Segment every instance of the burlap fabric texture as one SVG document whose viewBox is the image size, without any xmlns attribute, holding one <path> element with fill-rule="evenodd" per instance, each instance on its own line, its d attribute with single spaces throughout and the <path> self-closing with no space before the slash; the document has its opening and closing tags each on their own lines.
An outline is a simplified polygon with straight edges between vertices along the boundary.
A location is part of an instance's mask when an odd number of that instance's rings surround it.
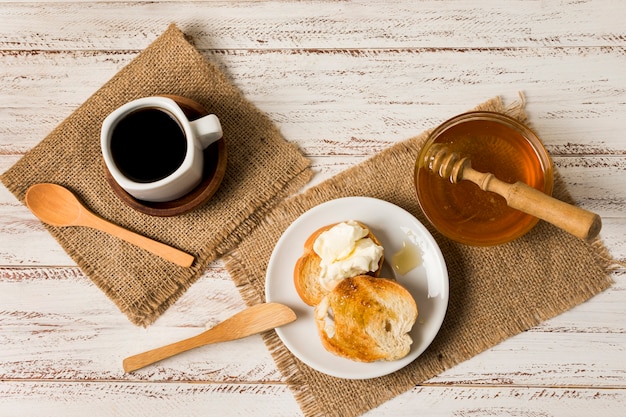
<svg viewBox="0 0 626 417">
<path fill-rule="evenodd" d="M 359 415 L 451 367 L 543 321 L 567 310 L 609 287 L 612 282 L 609 275 L 612 263 L 601 241 L 588 244 L 541 221 L 531 232 L 516 241 L 494 247 L 470 247 L 450 241 L 430 228 L 444 255 L 449 274 L 450 296 L 448 311 L 441 330 L 432 344 L 420 357 L 407 367 L 390 375 L 368 380 L 343 380 L 319 373 L 301 362 L 288 351 L 274 332 L 266 334 L 265 341 L 279 367 L 287 379 L 305 415 L 348 417 Z M 391 202 L 411 212 L 426 226 L 431 227 L 418 206 L 412 178 L 413 167 L 420 148 L 427 138 L 426 133 L 399 143 L 313 188 L 278 205 L 263 223 L 241 242 L 237 249 L 226 256 L 226 265 L 248 303 L 253 304 L 264 300 L 265 270 L 275 244 L 285 229 L 302 214 L 312 207 L 332 199 L 351 196 L 370 196 Z M 528 124 L 522 102 L 506 109 L 498 98 L 481 105 L 477 109 L 506 113 Z M 556 175 L 553 196 L 571 202 L 562 180 Z"/>
<path fill-rule="evenodd" d="M 275 204 L 302 187 L 310 178 L 309 162 L 296 147 L 285 141 L 271 121 L 261 112 L 247 101 L 216 66 L 206 60 L 187 40 L 181 31 L 173 25 L 76 110 L 40 143 L 2 176 L 2 181 L 22 202 L 29 185 L 42 182 L 58 183 L 72 190 L 91 210 L 107 220 L 190 253 L 197 258 L 192 268 L 182 268 L 104 233 L 83 227 L 47 228 L 79 266 L 115 303 L 134 324 L 149 325 L 198 278 L 209 263 L 234 246 L 258 221 Z M 104 177 L 99 135 L 102 121 L 112 110 L 133 99 L 159 94 L 173 94 L 193 99 L 221 119 L 228 152 L 228 162 L 225 177 L 219 190 L 204 207 L 181 216 L 162 218 L 142 214 L 123 204 L 112 191 Z"/>
</svg>

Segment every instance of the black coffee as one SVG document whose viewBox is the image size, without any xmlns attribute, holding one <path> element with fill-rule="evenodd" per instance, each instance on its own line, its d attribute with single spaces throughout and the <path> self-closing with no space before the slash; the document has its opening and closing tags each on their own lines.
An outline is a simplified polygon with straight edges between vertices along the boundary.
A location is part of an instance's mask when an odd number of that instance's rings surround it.
<svg viewBox="0 0 626 417">
<path fill-rule="evenodd" d="M 136 182 L 146 183 L 160 180 L 170 175 L 183 163 L 187 150 L 187 143 L 183 129 L 179 124 L 168 112 L 154 108 L 145 108 L 134 111 L 119 121 L 113 130 L 111 140 L 111 153 L 117 168 L 127 177 Z"/>
</svg>

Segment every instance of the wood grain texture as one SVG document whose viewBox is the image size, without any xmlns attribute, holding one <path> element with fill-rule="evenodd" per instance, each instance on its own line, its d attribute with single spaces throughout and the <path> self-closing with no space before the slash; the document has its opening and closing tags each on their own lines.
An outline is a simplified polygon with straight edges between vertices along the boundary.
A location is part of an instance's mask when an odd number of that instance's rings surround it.
<svg viewBox="0 0 626 417">
<path fill-rule="evenodd" d="M 599 154 L 624 155 L 624 148 L 619 117 L 624 111 L 626 53 L 623 48 L 583 48 L 523 48 L 454 50 L 434 49 L 345 51 L 341 50 L 299 51 L 203 51 L 207 58 L 222 68 L 236 86 L 277 123 L 286 137 L 298 143 L 309 155 L 371 155 L 397 141 L 416 135 L 486 99 L 499 95 L 510 101 L 517 98 L 518 91 L 525 92 L 532 125 L 552 153 L 572 155 Z M 11 54 L 0 55 L 0 64 L 8 73 L 0 97 L 6 108 L 0 115 L 0 143 L 2 155 L 28 150 L 135 56 L 136 52 L 38 52 L 15 56 Z M 44 97 L 39 98 L 42 87 L 50 92 Z"/>
<path fill-rule="evenodd" d="M 444 0 L 400 1 L 167 1 L 24 2 L 1 0 L 0 11 L 0 173 L 5 171 L 174 22 L 193 39 L 194 44 L 257 106 L 275 122 L 287 140 L 297 144 L 311 160 L 316 173 L 307 188 L 321 182 L 393 144 L 416 135 L 496 94 L 511 103 L 523 91 L 533 128 L 543 140 L 575 202 L 603 216 L 601 236 L 613 258 L 626 263 L 626 144 L 623 127 L 626 123 L 626 4 L 620 0 L 547 1 Z M 33 215 L 4 186 L 0 191 L 0 416 L 120 416 L 161 415 L 298 416 L 302 413 L 259 336 L 196 349 L 128 375 L 120 367 L 125 356 L 197 334 L 243 309 L 245 304 L 219 260 L 211 264 L 199 280 L 151 328 L 135 328 L 75 265 Z M 592 300 L 504 342 L 367 413 L 371 416 L 589 416 L 623 416 L 626 402 L 626 268 L 620 267 L 613 275 L 616 284 Z"/>
<path fill-rule="evenodd" d="M 191 417 L 208 415 L 245 417 L 252 415 L 291 416 L 298 415 L 297 407 L 286 386 L 273 384 L 251 385 L 158 383 L 154 384 L 140 384 L 113 382 L 106 384 L 84 382 L 68 383 L 60 382 L 38 383 L 11 382 L 0 386 L 0 404 L 4 409 L 23 410 L 22 416 L 37 416 L 37 410 L 44 410 L 46 415 L 52 417 L 83 417 L 86 410 L 91 410 L 91 414 L 106 417 L 128 417 L 140 415 L 171 415 L 178 414 Z M 556 415 L 566 417 L 599 414 L 606 416 L 620 416 L 621 410 L 616 410 L 615 405 L 625 402 L 624 391 L 580 388 L 508 387 L 504 386 L 487 389 L 476 387 L 465 388 L 438 386 L 420 386 L 368 413 L 368 417 L 390 416 L 411 417 L 416 415 L 443 416 L 545 416 Z M 14 398 L 24 398 L 20 403 Z M 46 403 L 45 409 L 41 405 L 42 401 Z M 558 414 L 553 414 L 553 410 L 559 410 Z"/>
<path fill-rule="evenodd" d="M 623 4 L 618 0 L 572 2 L 514 1 L 504 3 L 484 0 L 469 3 L 461 1 L 395 1 L 358 1 L 338 2 L 327 0 L 311 2 L 286 1 L 262 2 L 188 1 L 183 5 L 179 2 L 121 2 L 110 7 L 108 2 L 68 3 L 8 3 L 4 8 L 0 48 L 12 50 L 24 45 L 33 49 L 72 49 L 78 46 L 107 49 L 141 49 L 159 34 L 170 21 L 176 21 L 182 30 L 198 38 L 197 45 L 201 48 L 230 49 L 253 48 L 372 48 L 430 46 L 455 48 L 466 46 L 478 47 L 519 45 L 524 46 L 592 46 L 623 45 L 626 41 L 622 27 Z"/>
</svg>

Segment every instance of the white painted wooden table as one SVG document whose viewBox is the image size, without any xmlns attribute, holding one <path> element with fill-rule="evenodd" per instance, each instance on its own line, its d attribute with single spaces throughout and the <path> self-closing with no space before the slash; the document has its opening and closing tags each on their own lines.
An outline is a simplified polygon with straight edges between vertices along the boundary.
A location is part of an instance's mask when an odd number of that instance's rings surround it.
<svg viewBox="0 0 626 417">
<path fill-rule="evenodd" d="M 173 22 L 192 37 L 207 58 L 218 64 L 245 95 L 273 119 L 288 140 L 298 144 L 312 161 L 317 172 L 311 186 L 397 142 L 416 134 L 497 94 L 510 102 L 523 90 L 531 119 L 578 204 L 603 216 L 602 237 L 615 259 L 626 261 L 626 3 L 621 0 L 565 1 L 409 1 L 334 2 L 330 1 L 30 2 L 0 1 L 0 173 L 5 171 Z M 212 263 L 200 280 L 149 329 L 134 327 L 76 266 L 27 209 L 0 186 L 0 416 L 140 416 L 250 415 L 301 416 L 300 409 L 258 336 L 189 352 L 129 376 L 120 367 L 124 356 L 195 334 L 245 307 L 221 262 Z M 622 416 L 626 415 L 626 269 L 619 269 L 612 288 L 579 307 L 511 339 L 371 411 L 367 416 Z"/>
</svg>

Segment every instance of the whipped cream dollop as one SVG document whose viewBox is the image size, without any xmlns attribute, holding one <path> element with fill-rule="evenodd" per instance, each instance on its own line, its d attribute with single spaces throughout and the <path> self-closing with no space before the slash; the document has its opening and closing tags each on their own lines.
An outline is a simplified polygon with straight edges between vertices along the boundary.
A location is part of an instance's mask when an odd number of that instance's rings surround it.
<svg viewBox="0 0 626 417">
<path fill-rule="evenodd" d="M 314 243 L 313 250 L 321 259 L 320 285 L 330 292 L 342 279 L 378 270 L 378 262 L 383 254 L 383 248 L 367 237 L 369 230 L 352 219 L 338 224 L 320 234 Z"/>
</svg>

